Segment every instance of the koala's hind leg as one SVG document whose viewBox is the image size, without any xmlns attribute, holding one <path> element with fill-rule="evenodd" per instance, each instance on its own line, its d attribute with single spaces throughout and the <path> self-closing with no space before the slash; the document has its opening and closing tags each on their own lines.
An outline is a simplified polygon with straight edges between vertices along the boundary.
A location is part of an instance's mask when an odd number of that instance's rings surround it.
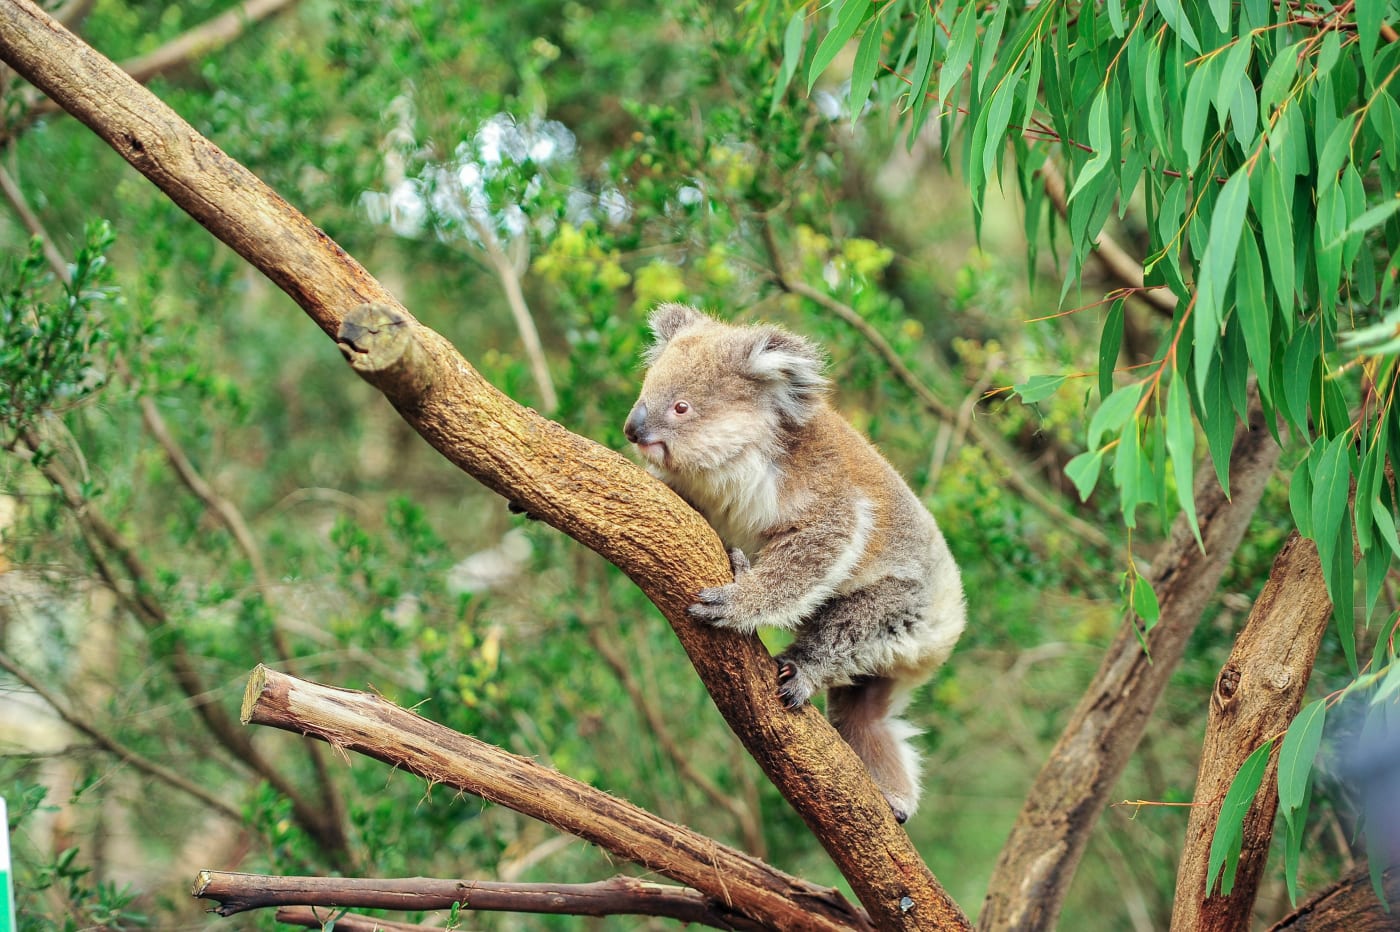
<svg viewBox="0 0 1400 932">
<path fill-rule="evenodd" d="M 919 801 L 919 758 L 909 739 L 918 733 L 917 729 L 895 716 L 907 702 L 908 691 L 891 677 L 866 677 L 849 686 L 832 687 L 828 694 L 827 714 L 832 724 L 865 764 L 873 779 L 890 805 L 896 820 L 903 824 L 915 811 Z"/>
<path fill-rule="evenodd" d="M 922 598 L 924 585 L 916 581 L 889 578 L 846 596 L 832 598 L 802 624 L 795 640 L 777 659 L 780 697 L 789 708 L 797 708 L 818 692 L 838 684 L 848 684 L 860 678 L 885 673 L 910 656 L 926 599 Z"/>
</svg>

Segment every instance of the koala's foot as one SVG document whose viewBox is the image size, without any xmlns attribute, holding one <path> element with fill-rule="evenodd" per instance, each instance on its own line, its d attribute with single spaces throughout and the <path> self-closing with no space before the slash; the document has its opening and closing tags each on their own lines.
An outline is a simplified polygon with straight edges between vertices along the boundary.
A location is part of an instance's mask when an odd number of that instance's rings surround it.
<svg viewBox="0 0 1400 932">
<path fill-rule="evenodd" d="M 809 676 L 792 660 L 784 656 L 776 658 L 778 666 L 778 693 L 785 707 L 790 710 L 796 710 L 809 701 L 812 695 L 817 691 Z"/>
<path fill-rule="evenodd" d="M 886 796 L 887 800 L 890 804 L 895 821 L 903 826 L 908 820 L 909 816 L 907 812 L 900 808 Z"/>
<path fill-rule="evenodd" d="M 918 804 L 917 796 L 911 796 L 907 794 L 896 792 L 881 788 L 882 794 L 890 806 L 893 816 L 899 824 L 904 825 L 916 809 Z"/>
</svg>

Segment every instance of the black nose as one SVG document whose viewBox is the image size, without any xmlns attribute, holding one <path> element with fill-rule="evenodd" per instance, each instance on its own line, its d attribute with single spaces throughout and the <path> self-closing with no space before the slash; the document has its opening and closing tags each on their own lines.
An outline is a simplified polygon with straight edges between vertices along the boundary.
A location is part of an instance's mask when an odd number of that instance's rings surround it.
<svg viewBox="0 0 1400 932">
<path fill-rule="evenodd" d="M 624 425 L 624 435 L 629 442 L 640 443 L 642 429 L 645 424 L 647 411 L 645 404 L 638 402 L 631 411 Z"/>
</svg>

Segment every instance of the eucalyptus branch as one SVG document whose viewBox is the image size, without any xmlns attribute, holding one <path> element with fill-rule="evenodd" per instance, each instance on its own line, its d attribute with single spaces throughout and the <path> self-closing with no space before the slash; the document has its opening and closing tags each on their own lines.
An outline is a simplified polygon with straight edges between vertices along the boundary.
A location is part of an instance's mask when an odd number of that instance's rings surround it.
<svg viewBox="0 0 1400 932">
<path fill-rule="evenodd" d="M 242 824 L 244 815 L 219 797 L 180 774 L 130 749 L 66 706 L 63 701 L 17 663 L 5 651 L 0 651 L 0 666 L 48 705 L 70 727 L 89 738 L 99 747 L 125 763 L 147 775 L 193 798 L 223 818 Z"/>
<path fill-rule="evenodd" d="M 1394 932 L 1396 925 L 1396 909 L 1400 904 L 1400 867 L 1394 867 L 1384 872 L 1381 884 L 1386 900 L 1378 899 L 1366 869 L 1353 872 L 1319 891 L 1288 915 L 1269 928 L 1269 932 L 1338 932 Z"/>
<path fill-rule="evenodd" d="M 1271 756 L 1257 793 L 1241 822 L 1241 849 L 1230 894 L 1215 895 L 1208 877 L 1209 853 L 1221 815 L 1221 803 L 1238 771 L 1253 751 L 1285 731 L 1298 712 L 1333 610 L 1326 588 L 1316 544 L 1293 532 L 1278 552 L 1267 580 L 1210 694 L 1208 722 L 1183 853 L 1179 861 L 1172 928 L 1200 930 L 1230 930 L 1248 926 L 1269 852 L 1278 800 L 1278 757 Z"/>
<path fill-rule="evenodd" d="M 769 927 L 829 930 L 870 928 L 868 918 L 833 889 L 822 888 L 783 873 L 761 861 L 523 757 L 453 731 L 372 694 L 325 686 L 291 677 L 259 665 L 249 678 L 242 711 L 243 722 L 264 725 L 323 740 L 338 749 L 362 754 L 416 774 L 431 784 L 443 784 L 507 807 L 597 845 L 610 852 L 698 890 L 712 903 L 722 903 Z"/>
<path fill-rule="evenodd" d="M 188 64 L 242 36 L 251 25 L 268 18 L 295 4 L 299 0 L 246 0 L 241 5 L 226 11 L 189 30 L 149 53 L 123 62 L 120 67 L 137 81 L 144 82 Z M 23 103 L 23 115 L 11 124 L 0 136 L 0 146 L 5 145 L 44 115 L 63 111 L 55 101 L 40 93 L 34 93 Z M 91 0 L 72 0 L 64 10 L 73 9 L 65 16 L 62 9 L 55 18 L 68 25 L 84 7 L 91 5 Z"/>
<path fill-rule="evenodd" d="M 589 883 L 524 883 L 472 880 L 285 877 L 201 870 L 192 895 L 219 903 L 213 911 L 225 917 L 252 909 L 287 906 L 415 911 L 451 909 L 582 916 L 634 915 L 669 918 L 714 928 L 756 930 L 765 928 L 739 912 L 692 889 L 625 876 Z M 324 922 L 327 912 L 316 913 Z"/>
</svg>

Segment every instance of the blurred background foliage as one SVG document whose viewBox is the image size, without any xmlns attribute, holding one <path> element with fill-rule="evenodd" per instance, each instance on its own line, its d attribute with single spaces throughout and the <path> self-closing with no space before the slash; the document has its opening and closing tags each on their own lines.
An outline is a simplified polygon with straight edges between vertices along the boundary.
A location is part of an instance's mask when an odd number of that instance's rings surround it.
<svg viewBox="0 0 1400 932">
<path fill-rule="evenodd" d="M 0 678 L 0 791 L 11 801 L 22 929 L 271 926 L 270 915 L 211 920 L 185 895 L 195 869 L 569 881 L 597 880 L 629 867 L 515 814 L 280 734 L 248 734 L 266 766 L 254 768 L 209 725 L 208 706 L 235 720 L 244 677 L 260 661 L 343 687 L 373 689 L 444 724 L 538 760 L 821 883 L 841 883 L 818 846 L 726 730 L 659 614 L 618 571 L 556 532 L 521 520 L 420 442 L 284 296 L 163 198 L 84 127 L 58 114 L 21 126 L 26 88 L 11 76 L 4 93 L 17 130 L 0 159 L 62 258 L 55 269 L 12 202 L 0 215 L 4 297 L 0 362 L 10 397 L 0 417 L 0 647 L 14 668 Z M 880 445 L 936 514 L 964 570 L 973 621 L 953 660 L 915 707 L 928 760 L 925 804 L 909 829 L 933 872 L 973 912 L 1023 793 L 1121 620 L 1119 583 L 1132 557 L 1112 489 L 1078 502 L 1062 468 L 1081 449 L 1091 378 L 1029 405 L 998 391 L 1042 372 L 1093 372 L 1106 308 L 1056 320 L 1064 272 L 1048 247 L 1029 266 L 1020 202 L 990 186 L 976 238 L 968 190 L 941 162 L 935 124 L 911 140 L 885 111 L 852 117 L 837 83 L 773 102 L 786 12 L 761 5 L 397 2 L 301 0 L 272 20 L 149 81 L 154 93 L 300 208 L 509 394 L 613 449 L 638 385 L 647 309 L 660 300 L 690 301 L 734 319 L 773 319 L 818 339 L 829 349 L 840 408 Z M 1189 801 L 1210 685 L 1290 523 L 1286 485 L 1276 483 L 1116 798 Z M 1105 814 L 1066 906 L 1064 928 L 1156 928 L 1169 913 L 1184 809 L 1120 806 Z M 80 34 L 116 61 L 148 53 L 231 5 L 95 0 L 79 19 Z M 1353 863 L 1349 815 L 1324 801 L 1314 811 L 1303 889 Z M 570 928 L 579 920 L 477 914 L 462 919 L 471 928 Z M 1129 305 L 1128 354 L 1155 343 L 1169 324 Z M 1163 536 L 1163 516 L 1144 510 L 1130 546 L 1146 560 Z M 1064 304 L 1091 304 L 1107 289 L 1092 267 Z M 159 763 L 226 808 L 132 764 L 132 756 Z M 1318 679 L 1346 682 L 1345 661 L 1329 642 Z M 1259 909 L 1281 915 L 1282 873 L 1273 870 Z M 904 368 L 898 372 L 852 318 L 871 327 Z M 526 322 L 537 331 L 547 382 L 530 354 Z"/>
</svg>

